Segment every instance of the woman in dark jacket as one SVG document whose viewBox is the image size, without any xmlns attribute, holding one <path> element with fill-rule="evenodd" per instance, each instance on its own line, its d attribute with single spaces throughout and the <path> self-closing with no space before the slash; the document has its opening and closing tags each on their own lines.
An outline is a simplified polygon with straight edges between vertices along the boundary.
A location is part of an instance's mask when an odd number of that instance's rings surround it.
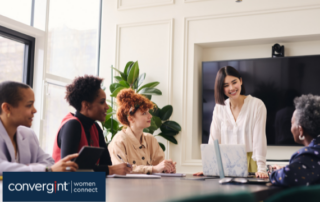
<svg viewBox="0 0 320 202">
<path fill-rule="evenodd" d="M 274 185 L 289 186 L 309 185 L 316 184 L 320 184 L 320 96 L 314 96 L 310 94 L 308 95 L 302 95 L 301 97 L 295 98 L 294 102 L 295 104 L 295 110 L 292 117 L 292 121 L 291 131 L 293 135 L 294 139 L 296 143 L 306 146 L 293 154 L 288 165 L 282 168 L 275 166 L 277 170 L 273 172 L 270 176 L 270 180 Z"/>
<path fill-rule="evenodd" d="M 76 114 L 68 113 L 62 121 L 57 134 L 56 141 L 54 142 L 53 155 L 53 159 L 57 161 L 67 155 L 79 152 L 83 146 L 93 146 L 106 148 L 99 161 L 99 165 L 95 167 L 94 171 L 103 171 L 107 174 L 120 174 L 124 175 L 131 172 L 131 168 L 127 168 L 127 164 L 123 163 L 116 165 L 112 165 L 110 157 L 102 130 L 96 121 L 104 122 L 108 106 L 106 103 L 106 94 L 101 88 L 102 79 L 97 77 L 87 75 L 83 77 L 77 77 L 73 82 L 73 83 L 67 86 L 66 99 L 76 110 Z"/>
</svg>

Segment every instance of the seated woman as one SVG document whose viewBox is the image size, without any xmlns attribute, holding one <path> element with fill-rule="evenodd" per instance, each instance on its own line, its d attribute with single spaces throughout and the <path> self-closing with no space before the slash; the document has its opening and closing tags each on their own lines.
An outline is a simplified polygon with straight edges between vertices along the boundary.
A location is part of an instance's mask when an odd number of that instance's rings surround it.
<svg viewBox="0 0 320 202">
<path fill-rule="evenodd" d="M 144 96 L 137 94 L 131 89 L 123 89 L 117 96 L 117 105 L 118 103 L 117 115 L 118 121 L 126 127 L 123 130 L 118 132 L 114 137 L 112 141 L 109 145 L 109 149 L 113 163 L 120 163 L 122 159 L 133 165 L 132 173 L 159 173 L 164 172 L 171 173 L 175 173 L 175 163 L 170 160 L 165 160 L 163 151 L 159 145 L 157 139 L 152 135 L 147 133 L 143 133 L 143 129 L 150 127 L 152 115 L 149 113 L 149 109 L 154 109 L 154 104 Z"/>
<path fill-rule="evenodd" d="M 34 114 L 37 112 L 34 106 L 35 100 L 33 90 L 27 85 L 20 83 L 11 81 L 8 81 L 0 83 L 0 142 L 0 175 L 7 171 L 15 171 L 22 172 L 33 171 L 38 172 L 53 171 L 57 172 L 70 171 L 75 171 L 78 169 L 78 165 L 70 160 L 78 156 L 78 154 L 69 155 L 59 161 L 55 164 L 53 159 L 40 148 L 37 137 L 31 127 Z"/>
<path fill-rule="evenodd" d="M 131 172 L 131 168 L 128 168 L 125 163 L 120 163 L 122 164 L 112 166 L 110 157 L 102 130 L 96 121 L 104 122 L 108 106 L 106 102 L 106 94 L 101 88 L 102 79 L 97 77 L 87 75 L 82 77 L 77 77 L 72 84 L 68 85 L 66 89 L 66 99 L 70 105 L 74 107 L 77 110 L 75 114 L 69 113 L 64 117 L 59 128 L 53 150 L 53 158 L 56 162 L 68 155 L 74 153 L 79 152 L 83 146 L 92 146 L 105 148 L 104 152 L 99 160 L 99 164 L 93 169 L 96 171 L 102 171 L 107 173 L 105 174 L 120 174 L 124 175 Z"/>
<path fill-rule="evenodd" d="M 308 95 L 302 95 L 301 97 L 295 98 L 294 102 L 295 104 L 295 110 L 292 117 L 291 124 L 291 131 L 293 135 L 294 139 L 296 143 L 306 146 L 293 154 L 290 160 L 288 165 L 273 172 L 270 176 L 270 180 L 274 185 L 289 186 L 309 185 L 316 184 L 320 184 L 320 96 L 314 96 L 310 94 Z"/>
</svg>

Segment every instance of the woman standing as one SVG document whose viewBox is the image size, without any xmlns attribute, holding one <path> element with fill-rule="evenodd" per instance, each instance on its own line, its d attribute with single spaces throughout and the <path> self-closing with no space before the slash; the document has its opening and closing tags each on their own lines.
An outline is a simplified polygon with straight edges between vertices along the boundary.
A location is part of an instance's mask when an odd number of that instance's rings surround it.
<svg viewBox="0 0 320 202">
<path fill-rule="evenodd" d="M 92 146 L 106 148 L 99 161 L 99 165 L 95 165 L 94 171 L 103 171 L 107 174 L 120 174 L 124 175 L 131 172 L 131 168 L 128 168 L 125 163 L 121 163 L 118 165 L 112 165 L 110 157 L 102 130 L 96 121 L 104 122 L 108 106 L 106 102 L 106 94 L 101 88 L 102 79 L 94 76 L 89 76 L 85 75 L 85 76 L 74 79 L 73 83 L 67 86 L 66 99 L 69 103 L 72 106 L 77 110 L 75 114 L 68 113 L 62 121 L 59 129 L 57 135 L 53 150 L 53 157 L 56 162 L 67 155 L 77 152 L 84 146 Z"/>
<path fill-rule="evenodd" d="M 117 97 L 117 102 L 118 106 L 117 113 L 117 117 L 121 124 L 125 126 L 124 130 L 118 132 L 113 139 L 109 146 L 111 157 L 113 163 L 118 163 L 122 162 L 121 158 L 134 166 L 132 172 L 137 173 L 149 173 L 147 174 L 164 172 L 171 173 L 175 173 L 175 163 L 170 160 L 165 160 L 163 151 L 159 145 L 157 140 L 153 135 L 143 132 L 143 129 L 150 127 L 152 115 L 149 113 L 149 109 L 154 109 L 154 104 L 144 96 L 136 93 L 131 89 L 125 89 L 120 91 Z"/>
<path fill-rule="evenodd" d="M 248 164 L 248 172 L 255 172 L 257 177 L 265 178 L 269 176 L 266 171 L 266 157 L 267 147 L 265 129 L 266 131 L 266 108 L 264 104 L 261 100 L 250 95 L 245 96 L 245 90 L 243 84 L 242 78 L 237 70 L 230 66 L 227 66 L 220 69 L 217 74 L 215 84 L 215 97 L 216 105 L 213 112 L 213 116 L 210 131 L 209 144 L 213 144 L 213 140 L 217 139 L 220 144 L 242 144 L 246 145 Z M 201 176 L 202 172 L 194 174 Z"/>
<path fill-rule="evenodd" d="M 55 171 L 53 172 L 75 171 L 78 169 L 78 165 L 70 160 L 77 157 L 79 154 L 72 154 L 54 163 L 53 159 L 40 148 L 37 137 L 32 129 L 30 129 L 34 115 L 37 111 L 34 106 L 35 99 L 33 90 L 27 85 L 20 83 L 11 81 L 8 81 L 0 83 L 0 160 L 0 176 L 4 172 L 8 171 L 25 172 L 48 172 Z"/>
</svg>

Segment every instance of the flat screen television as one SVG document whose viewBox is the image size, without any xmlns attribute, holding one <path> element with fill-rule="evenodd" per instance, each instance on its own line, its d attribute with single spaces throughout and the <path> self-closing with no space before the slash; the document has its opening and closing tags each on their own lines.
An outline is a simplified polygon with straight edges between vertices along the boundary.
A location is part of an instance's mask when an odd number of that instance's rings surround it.
<svg viewBox="0 0 320 202">
<path fill-rule="evenodd" d="M 294 141 L 291 132 L 291 118 L 294 111 L 294 106 L 293 102 L 294 98 L 303 94 L 309 94 L 320 95 L 320 55 L 315 55 L 311 56 L 288 57 L 278 58 L 272 58 L 250 59 L 239 60 L 221 61 L 203 62 L 202 65 L 202 124 L 202 143 L 208 143 L 213 111 L 215 105 L 214 92 L 214 87 L 216 75 L 219 69 L 225 66 L 231 66 L 239 71 L 243 79 L 243 84 L 246 90 L 246 95 L 249 94 L 262 100 L 267 108 L 267 119 L 266 128 L 267 144 L 273 146 L 281 145 L 294 146 L 298 145 Z"/>
</svg>

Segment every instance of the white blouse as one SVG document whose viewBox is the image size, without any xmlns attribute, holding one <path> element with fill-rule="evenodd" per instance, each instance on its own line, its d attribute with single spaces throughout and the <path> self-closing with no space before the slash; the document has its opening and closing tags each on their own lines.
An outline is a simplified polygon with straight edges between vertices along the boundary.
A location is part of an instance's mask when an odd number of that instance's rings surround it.
<svg viewBox="0 0 320 202">
<path fill-rule="evenodd" d="M 266 155 L 267 149 L 266 132 L 266 108 L 263 102 L 259 99 L 249 95 L 245 98 L 244 103 L 238 116 L 236 122 L 231 111 L 230 106 L 230 99 L 225 100 L 225 105 L 216 104 L 213 112 L 213 116 L 210 131 L 209 144 L 213 144 L 214 139 L 218 139 L 220 144 L 245 144 L 247 152 L 253 152 L 252 159 L 257 162 L 258 170 L 260 172 L 266 172 Z"/>
</svg>

